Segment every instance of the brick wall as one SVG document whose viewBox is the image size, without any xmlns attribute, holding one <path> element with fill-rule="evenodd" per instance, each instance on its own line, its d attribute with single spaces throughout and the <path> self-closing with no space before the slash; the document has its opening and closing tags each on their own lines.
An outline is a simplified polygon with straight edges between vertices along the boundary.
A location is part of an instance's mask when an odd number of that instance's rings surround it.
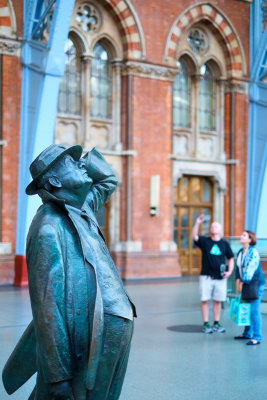
<svg viewBox="0 0 267 400">
<path fill-rule="evenodd" d="M 132 216 L 133 224 L 133 241 L 141 240 L 143 244 L 143 250 L 153 249 L 158 250 L 160 241 L 170 241 L 171 223 L 171 161 L 168 157 L 171 152 L 171 118 L 172 110 L 171 83 L 157 80 L 135 77 L 133 88 L 133 149 L 137 151 L 137 156 L 133 158 L 133 212 Z M 150 177 L 153 175 L 160 175 L 160 208 L 159 215 L 153 217 L 150 214 Z"/>
<path fill-rule="evenodd" d="M 21 75 L 21 65 L 18 57 L 8 56 L 3 55 L 2 93 L 3 102 L 2 109 L 2 139 L 7 141 L 7 146 L 3 147 L 2 152 L 2 241 L 7 242 L 12 242 L 13 246 L 15 245 L 16 229 L 17 197 L 18 175 L 19 149 L 20 114 L 20 97 Z"/>
</svg>

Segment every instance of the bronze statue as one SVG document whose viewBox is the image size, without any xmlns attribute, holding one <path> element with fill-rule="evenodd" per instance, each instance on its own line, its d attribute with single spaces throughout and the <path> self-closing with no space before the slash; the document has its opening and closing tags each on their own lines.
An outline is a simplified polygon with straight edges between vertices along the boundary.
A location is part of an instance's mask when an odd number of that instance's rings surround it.
<svg viewBox="0 0 267 400">
<path fill-rule="evenodd" d="M 26 255 L 33 320 L 26 330 L 7 362 L 3 372 L 3 381 L 8 394 L 13 393 L 37 371 L 37 381 L 29 400 L 115 400 L 119 398 L 127 365 L 133 328 L 133 317 L 136 316 L 135 308 L 124 288 L 116 268 L 111 258 L 103 236 L 96 220 L 95 215 L 116 188 L 117 180 L 112 170 L 99 152 L 94 149 L 81 158 L 82 147 L 78 145 L 67 148 L 61 145 L 51 145 L 46 149 L 32 162 L 30 169 L 33 180 L 25 190 L 28 195 L 38 194 L 43 202 L 32 222 L 27 238 Z"/>
</svg>

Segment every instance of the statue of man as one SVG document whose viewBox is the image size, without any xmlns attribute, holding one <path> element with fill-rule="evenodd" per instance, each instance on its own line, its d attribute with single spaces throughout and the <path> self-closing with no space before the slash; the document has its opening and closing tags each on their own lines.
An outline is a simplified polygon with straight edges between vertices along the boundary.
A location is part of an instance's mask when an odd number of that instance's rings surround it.
<svg viewBox="0 0 267 400">
<path fill-rule="evenodd" d="M 30 170 L 33 179 L 26 189 L 28 195 L 38 194 L 43 202 L 32 221 L 27 238 L 26 254 L 33 321 L 27 329 L 9 359 L 3 371 L 3 382 L 9 394 L 16 390 L 37 370 L 37 383 L 29 399 L 40 400 L 115 400 L 119 398 L 127 366 L 133 329 L 133 317 L 136 316 L 135 307 L 128 296 L 107 248 L 105 240 L 98 225 L 95 215 L 108 199 L 117 186 L 117 180 L 112 170 L 99 152 L 94 149 L 81 158 L 82 147 L 78 145 L 67 148 L 61 145 L 52 145 L 47 148 L 31 163 Z"/>
</svg>

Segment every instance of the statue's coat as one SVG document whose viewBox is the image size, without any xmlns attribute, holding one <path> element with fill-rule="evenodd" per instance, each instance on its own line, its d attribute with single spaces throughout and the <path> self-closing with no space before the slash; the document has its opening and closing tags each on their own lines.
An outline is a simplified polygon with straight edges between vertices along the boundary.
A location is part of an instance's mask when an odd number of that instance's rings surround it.
<svg viewBox="0 0 267 400">
<path fill-rule="evenodd" d="M 63 201 L 57 199 L 44 190 L 41 194 L 44 203 L 39 209 L 33 220 L 28 234 L 26 255 L 29 280 L 29 286 L 33 316 L 33 325 L 30 325 L 10 357 L 3 372 L 3 382 L 8 393 L 12 393 L 19 387 L 37 370 L 38 374 L 35 398 L 39 400 L 45 400 L 49 399 L 48 390 L 48 383 L 71 379 L 75 398 L 79 400 L 86 399 L 86 390 L 93 388 L 99 358 L 101 350 L 103 326 L 103 306 L 95 272 L 96 264 L 93 253 L 90 260 L 85 260 L 81 242 L 79 235 Z M 93 222 L 97 224 L 94 214 L 107 200 L 116 187 L 117 180 L 111 169 L 99 153 L 94 149 L 88 155 L 88 174 L 94 181 L 83 207 Z M 36 352 L 36 365 L 34 362 Z"/>
</svg>

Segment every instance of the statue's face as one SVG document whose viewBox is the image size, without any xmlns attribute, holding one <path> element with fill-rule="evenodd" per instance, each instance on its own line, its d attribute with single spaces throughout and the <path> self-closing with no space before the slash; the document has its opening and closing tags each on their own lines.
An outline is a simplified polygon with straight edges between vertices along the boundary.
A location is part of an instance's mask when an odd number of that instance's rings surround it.
<svg viewBox="0 0 267 400">
<path fill-rule="evenodd" d="M 83 159 L 76 161 L 69 155 L 67 155 L 61 159 L 59 163 L 57 163 L 55 172 L 58 179 L 59 179 L 63 189 L 72 191 L 75 190 L 83 190 L 88 191 L 92 184 L 92 179 L 88 176 L 85 165 L 85 161 Z"/>
</svg>

